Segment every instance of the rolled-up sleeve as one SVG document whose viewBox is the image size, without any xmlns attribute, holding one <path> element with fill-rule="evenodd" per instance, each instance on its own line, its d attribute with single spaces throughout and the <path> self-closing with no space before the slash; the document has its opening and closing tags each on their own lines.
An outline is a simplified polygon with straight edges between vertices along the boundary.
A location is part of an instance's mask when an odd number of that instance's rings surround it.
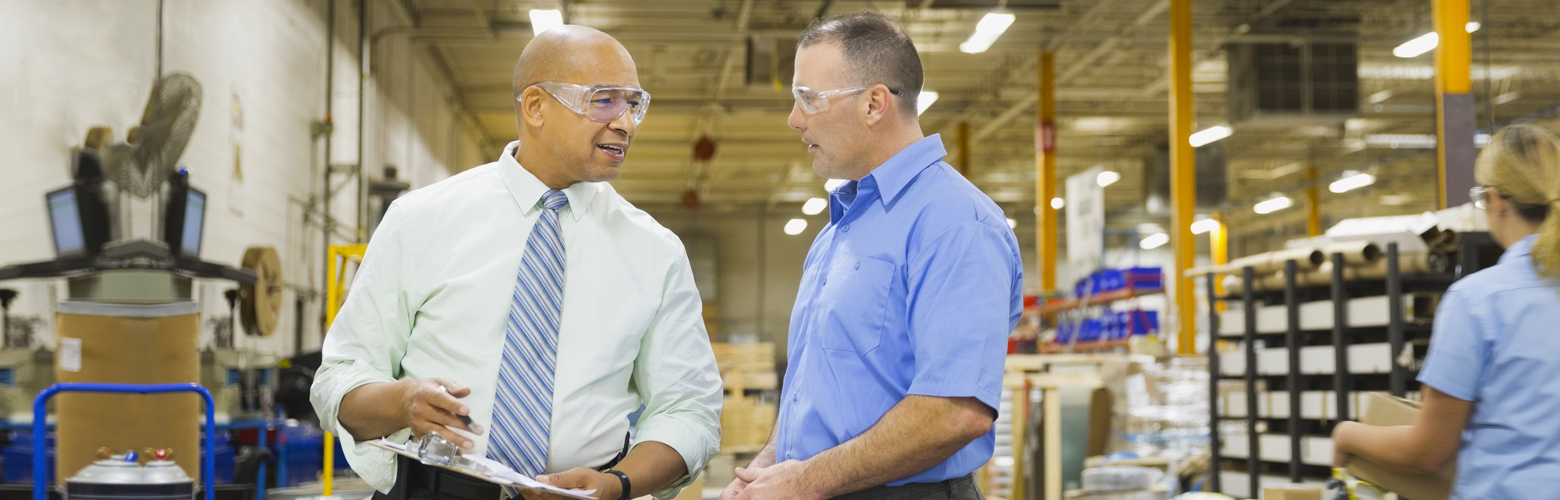
<svg viewBox="0 0 1560 500">
<path fill-rule="evenodd" d="M 1455 288 L 1444 295 L 1436 311 L 1429 350 L 1418 379 L 1422 383 L 1428 385 L 1445 394 L 1464 401 L 1477 401 L 1489 353 L 1484 341 L 1484 333 L 1480 319 L 1485 313 L 1478 297 L 1470 296 L 1469 292 Z"/>
<path fill-rule="evenodd" d="M 915 370 L 908 394 L 938 397 L 974 397 L 994 409 L 998 408 L 1007 336 L 1011 333 L 1017 301 L 1022 300 L 1017 287 L 1017 255 L 1006 227 L 998 228 L 981 221 L 969 221 L 946 229 L 920 248 L 907 263 L 907 301 L 909 337 L 915 357 Z"/>
<path fill-rule="evenodd" d="M 696 477 L 718 450 L 720 438 L 719 414 L 722 403 L 722 381 L 703 322 L 701 301 L 685 256 L 679 252 L 679 258 L 668 274 L 661 304 L 641 342 L 632 377 L 634 388 L 646 407 L 639 421 L 635 444 L 652 441 L 667 445 L 680 454 L 689 473 L 668 487 L 655 493 L 656 498 L 671 498 Z"/>
<path fill-rule="evenodd" d="M 400 375 L 399 361 L 405 354 L 411 328 L 412 309 L 408 306 L 402 286 L 404 253 L 401 235 L 401 213 L 394 204 L 376 232 L 354 277 L 350 289 L 323 342 L 322 363 L 311 388 L 311 399 L 323 428 L 340 439 L 348 461 L 359 475 L 380 491 L 388 491 L 394 482 L 394 457 L 389 453 L 361 443 L 339 423 L 340 405 L 345 395 L 357 388 L 370 383 L 395 381 Z"/>
</svg>

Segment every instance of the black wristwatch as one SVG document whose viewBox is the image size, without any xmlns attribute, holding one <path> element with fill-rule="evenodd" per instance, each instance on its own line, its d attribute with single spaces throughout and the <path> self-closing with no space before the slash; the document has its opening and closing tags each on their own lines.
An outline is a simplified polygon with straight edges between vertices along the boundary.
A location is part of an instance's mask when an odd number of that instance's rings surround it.
<svg viewBox="0 0 1560 500">
<path fill-rule="evenodd" d="M 607 469 L 602 472 L 616 476 L 619 480 L 621 484 L 621 493 L 618 500 L 631 500 L 631 483 L 629 477 L 624 473 L 620 471 L 612 469 Z"/>
</svg>

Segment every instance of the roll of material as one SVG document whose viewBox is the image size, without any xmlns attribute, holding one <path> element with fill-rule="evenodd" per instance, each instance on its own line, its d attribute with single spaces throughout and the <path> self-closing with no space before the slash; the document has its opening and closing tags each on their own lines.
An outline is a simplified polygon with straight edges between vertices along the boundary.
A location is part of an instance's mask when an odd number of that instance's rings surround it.
<svg viewBox="0 0 1560 500">
<path fill-rule="evenodd" d="M 1330 244 L 1321 248 L 1326 264 L 1330 265 L 1333 254 L 1343 254 L 1346 265 L 1353 266 L 1374 265 L 1384 257 L 1384 252 L 1374 243 L 1367 241 L 1355 241 Z"/>
<path fill-rule="evenodd" d="M 1401 274 L 1425 274 L 1444 273 L 1449 259 L 1444 254 L 1415 252 L 1400 255 L 1399 264 Z M 1387 261 L 1383 258 L 1378 257 L 1367 264 L 1345 266 L 1343 274 L 1345 280 L 1381 279 L 1387 276 Z M 1329 285 L 1332 281 L 1332 262 L 1327 262 L 1314 270 L 1296 273 L 1296 287 Z M 1284 272 L 1257 274 L 1253 291 L 1283 290 L 1286 285 Z M 1223 278 L 1223 284 L 1227 293 L 1238 294 L 1242 292 L 1243 281 L 1239 275 L 1228 275 Z M 1359 262 L 1365 262 L 1362 250 Z M 1349 253 L 1344 252 L 1347 261 Z"/>
<path fill-rule="evenodd" d="M 1274 273 L 1284 270 L 1287 261 L 1294 260 L 1299 270 L 1314 270 L 1321 266 L 1326 260 L 1322 250 L 1315 248 L 1295 248 L 1258 254 L 1233 260 L 1227 265 L 1220 268 L 1221 272 L 1238 273 L 1245 267 L 1252 267 L 1258 275 Z"/>
</svg>

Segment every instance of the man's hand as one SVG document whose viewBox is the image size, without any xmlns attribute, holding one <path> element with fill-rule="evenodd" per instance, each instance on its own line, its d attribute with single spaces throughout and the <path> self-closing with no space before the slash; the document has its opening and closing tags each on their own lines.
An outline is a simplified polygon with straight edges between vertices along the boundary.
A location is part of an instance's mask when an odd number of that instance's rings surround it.
<svg viewBox="0 0 1560 500">
<path fill-rule="evenodd" d="M 595 497 L 600 500 L 613 500 L 621 497 L 621 482 L 616 476 L 585 467 L 577 467 L 560 473 L 536 476 L 536 480 L 541 483 L 566 489 L 596 490 Z M 522 496 L 527 500 L 552 500 L 569 498 L 534 490 L 522 490 Z"/>
<path fill-rule="evenodd" d="M 470 389 L 450 380 L 437 378 L 397 381 L 400 386 L 400 420 L 406 424 L 418 439 L 431 432 L 439 435 L 462 449 L 470 449 L 475 445 L 472 441 L 448 429 L 460 429 L 478 435 L 482 434 L 482 428 L 474 424 L 468 427 L 459 418 L 470 414 L 470 408 L 457 399 L 470 395 Z"/>
<path fill-rule="evenodd" d="M 1333 468 L 1346 468 L 1353 459 L 1352 453 L 1347 449 L 1351 439 L 1344 436 L 1353 431 L 1349 428 L 1361 424 L 1351 421 L 1344 421 L 1337 424 L 1332 435 L 1334 442 L 1334 457 L 1332 463 Z"/>
<path fill-rule="evenodd" d="M 822 500 L 830 496 L 820 490 L 820 485 L 806 474 L 806 462 L 789 460 L 761 469 L 736 469 L 737 478 L 734 482 L 743 482 L 747 485 L 734 497 L 738 500 L 797 499 L 804 500 Z"/>
<path fill-rule="evenodd" d="M 751 467 L 746 468 L 736 467 L 736 476 L 723 491 L 718 500 L 734 500 L 740 496 L 750 483 L 742 478 L 746 475 L 750 477 L 763 469 L 762 467 Z"/>
</svg>

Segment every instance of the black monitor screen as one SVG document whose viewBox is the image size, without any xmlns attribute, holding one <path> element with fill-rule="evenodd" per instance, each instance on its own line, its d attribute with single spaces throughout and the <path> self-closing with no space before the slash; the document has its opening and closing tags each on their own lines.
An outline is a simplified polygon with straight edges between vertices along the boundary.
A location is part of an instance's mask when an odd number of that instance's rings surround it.
<svg viewBox="0 0 1560 500">
<path fill-rule="evenodd" d="M 76 192 L 73 188 L 66 188 L 46 194 L 46 201 L 48 209 L 56 252 L 60 257 L 82 253 L 85 249 L 85 241 Z"/>
<path fill-rule="evenodd" d="M 193 257 L 198 257 L 201 249 L 203 224 L 206 200 L 205 194 L 192 188 L 188 190 L 185 208 L 185 213 L 179 250 L 184 254 Z"/>
</svg>

